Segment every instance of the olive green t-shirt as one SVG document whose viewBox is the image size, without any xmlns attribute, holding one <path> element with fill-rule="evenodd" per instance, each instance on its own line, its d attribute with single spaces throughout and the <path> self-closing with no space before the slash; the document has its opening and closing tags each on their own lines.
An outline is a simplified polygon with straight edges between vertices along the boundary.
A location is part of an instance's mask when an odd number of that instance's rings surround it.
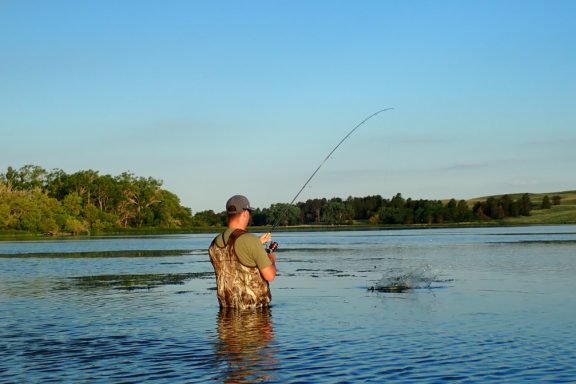
<svg viewBox="0 0 576 384">
<path fill-rule="evenodd" d="M 259 239 L 256 235 L 249 233 L 245 233 L 236 239 L 235 248 L 239 261 L 244 265 L 250 267 L 258 267 L 260 270 L 269 266 L 273 264 L 272 263 L 267 254 Z M 235 229 L 228 228 L 224 233 L 224 240 L 228 243 L 229 237 Z M 216 242 L 219 247 L 225 246 L 221 235 L 218 234 Z"/>
</svg>

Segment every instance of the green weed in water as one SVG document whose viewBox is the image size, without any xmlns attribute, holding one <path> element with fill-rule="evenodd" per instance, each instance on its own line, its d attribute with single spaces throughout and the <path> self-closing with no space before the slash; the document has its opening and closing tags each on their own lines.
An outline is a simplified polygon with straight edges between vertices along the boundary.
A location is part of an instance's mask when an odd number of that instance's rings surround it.
<svg viewBox="0 0 576 384">
<path fill-rule="evenodd" d="M 189 280 L 194 279 L 213 278 L 213 272 L 200 272 L 198 273 L 180 273 L 158 274 L 133 274 L 111 275 L 83 276 L 70 278 L 72 287 L 83 289 L 106 288 L 110 289 L 129 290 L 149 289 L 167 285 L 180 285 Z"/>
</svg>

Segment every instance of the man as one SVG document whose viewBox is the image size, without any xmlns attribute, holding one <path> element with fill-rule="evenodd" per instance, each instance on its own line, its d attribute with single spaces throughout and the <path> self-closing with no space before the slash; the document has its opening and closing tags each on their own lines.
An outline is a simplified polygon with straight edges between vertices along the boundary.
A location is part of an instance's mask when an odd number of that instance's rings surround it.
<svg viewBox="0 0 576 384">
<path fill-rule="evenodd" d="M 267 253 L 262 245 L 272 239 L 269 233 L 259 237 L 246 232 L 252 209 L 247 198 L 241 195 L 234 195 L 227 201 L 226 206 L 228 217 L 227 230 L 215 237 L 209 248 L 209 255 L 216 275 L 217 291 L 218 300 L 221 307 L 229 307 L 242 309 L 264 307 L 269 305 L 271 301 L 271 293 L 268 285 L 276 276 L 275 257 L 274 253 Z"/>
</svg>

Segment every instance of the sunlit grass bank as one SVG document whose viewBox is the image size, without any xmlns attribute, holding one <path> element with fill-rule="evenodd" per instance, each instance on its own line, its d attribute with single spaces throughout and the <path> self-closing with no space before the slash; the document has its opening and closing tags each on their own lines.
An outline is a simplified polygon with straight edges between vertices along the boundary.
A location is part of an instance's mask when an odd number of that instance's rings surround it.
<svg viewBox="0 0 576 384">
<path fill-rule="evenodd" d="M 557 192 L 533 194 L 529 194 L 533 207 L 530 216 L 510 217 L 504 219 L 498 222 L 507 225 L 525 225 L 548 224 L 576 224 L 576 191 L 566 191 L 562 192 Z M 550 209 L 540 209 L 544 196 L 550 197 L 557 196 L 561 197 L 559 205 L 552 205 Z M 485 200 L 489 197 L 482 197 L 468 200 L 469 205 L 471 206 L 476 202 Z M 513 194 L 508 195 L 514 199 L 518 198 L 523 194 Z"/>
</svg>

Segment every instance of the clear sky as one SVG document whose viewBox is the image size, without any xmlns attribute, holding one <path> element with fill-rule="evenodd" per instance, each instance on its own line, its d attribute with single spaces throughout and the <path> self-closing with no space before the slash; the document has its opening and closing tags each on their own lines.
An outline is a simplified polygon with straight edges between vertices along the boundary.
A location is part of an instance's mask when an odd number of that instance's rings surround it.
<svg viewBox="0 0 576 384">
<path fill-rule="evenodd" d="M 416 199 L 466 198 L 517 192 L 551 192 L 576 189 L 576 0 L 405 0 L 177 1 L 113 0 L 0 0 L 0 172 L 30 164 L 72 173 L 90 169 L 115 176 L 128 170 L 138 176 L 158 178 L 194 212 L 210 209 L 221 212 L 229 195 L 246 194 L 254 206 L 264 208 L 275 202 L 289 202 L 331 149 L 362 119 L 381 108 L 394 107 L 365 123 L 329 159 L 298 199 L 380 195 L 388 198 L 397 193 Z"/>
</svg>

